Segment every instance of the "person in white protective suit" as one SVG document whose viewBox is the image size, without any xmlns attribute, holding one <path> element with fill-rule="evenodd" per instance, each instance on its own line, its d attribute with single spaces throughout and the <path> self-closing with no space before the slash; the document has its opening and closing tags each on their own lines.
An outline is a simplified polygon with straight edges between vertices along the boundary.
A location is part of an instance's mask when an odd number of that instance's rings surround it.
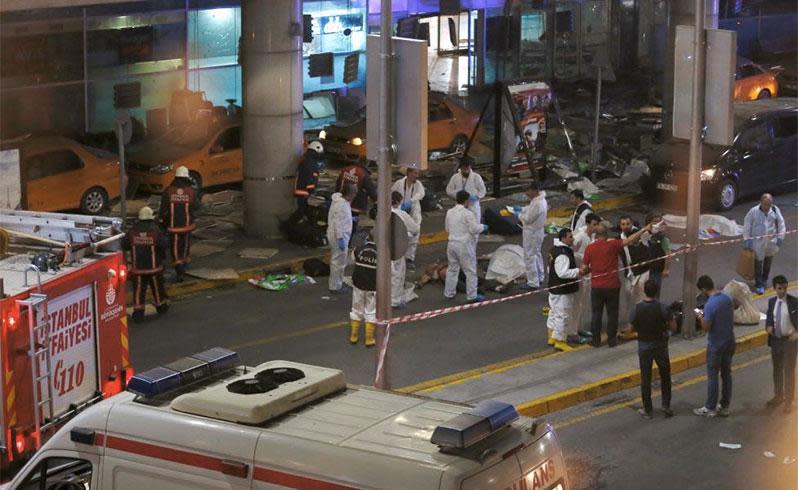
<svg viewBox="0 0 798 490">
<path fill-rule="evenodd" d="M 588 331 L 582 329 L 586 312 L 591 308 L 590 293 L 591 285 L 589 276 L 583 276 L 575 301 L 573 312 L 571 316 L 571 325 L 568 331 L 568 336 L 577 335 L 589 338 L 592 334 Z M 585 225 L 573 233 L 574 241 L 572 247 L 578 264 L 583 263 L 584 253 L 588 245 L 594 241 L 596 229 L 601 221 L 601 217 L 594 213 L 589 213 L 585 218 Z M 574 341 L 577 339 L 569 339 L 569 341 Z"/>
<path fill-rule="evenodd" d="M 409 247 L 404 257 L 391 261 L 391 305 L 395 308 L 402 308 L 406 305 L 405 296 L 405 283 L 407 263 L 407 255 L 411 252 Z M 401 208 L 404 201 L 402 194 L 397 191 L 393 191 L 391 196 L 392 208 L 392 212 L 398 216 L 402 221 L 407 229 L 408 240 L 409 244 L 415 237 L 416 242 L 420 230 L 419 226 L 413 217 Z"/>
<path fill-rule="evenodd" d="M 583 190 L 579 189 L 575 189 L 570 192 L 569 199 L 570 204 L 574 206 L 574 211 L 571 218 L 570 227 L 574 234 L 586 224 L 586 219 L 588 214 L 593 213 L 592 205 L 585 198 Z"/>
<path fill-rule="evenodd" d="M 462 268 L 466 278 L 466 288 L 467 300 L 471 302 L 483 301 L 484 296 L 478 294 L 477 287 L 477 267 L 476 248 L 478 235 L 487 230 L 487 225 L 481 225 L 469 209 L 471 203 L 468 191 L 460 190 L 455 197 L 457 204 L 446 212 L 445 227 L 448 234 L 447 255 L 448 264 L 444 292 L 444 296 L 448 299 L 455 298 L 459 273 Z"/>
<path fill-rule="evenodd" d="M 570 351 L 574 349 L 567 344 L 567 332 L 569 327 L 580 285 L 576 280 L 580 277 L 580 271 L 572 247 L 574 240 L 573 234 L 570 229 L 564 228 L 559 231 L 558 236 L 549 252 L 548 264 L 549 272 L 548 285 L 550 289 L 549 296 L 549 314 L 547 320 L 548 337 L 553 341 L 553 346 L 560 351 Z"/>
<path fill-rule="evenodd" d="M 537 290 L 544 279 L 545 270 L 541 250 L 543 241 L 545 237 L 545 229 L 548 207 L 544 191 L 540 191 L 537 183 L 532 183 L 526 191 L 526 195 L 530 198 L 531 202 L 520 211 L 519 220 L 522 225 L 522 243 L 524 250 L 527 282 L 519 288 L 525 290 Z"/>
<path fill-rule="evenodd" d="M 420 173 L 419 169 L 407 168 L 406 176 L 398 180 L 392 185 L 392 192 L 399 192 L 402 198 L 400 205 L 400 209 L 411 216 L 419 228 L 422 222 L 421 203 L 425 196 L 425 189 L 422 183 L 418 180 Z M 407 261 L 407 267 L 411 270 L 415 270 L 415 259 L 420 233 L 416 233 L 409 238 L 408 249 L 405 256 Z"/>
<path fill-rule="evenodd" d="M 743 232 L 743 249 L 753 250 L 755 255 L 754 265 L 755 279 L 755 290 L 757 294 L 764 294 L 773 258 L 777 253 L 783 242 L 786 230 L 784 219 L 778 207 L 773 204 L 773 198 L 771 194 L 766 193 L 761 196 L 760 203 L 749 210 L 744 219 Z"/>
<path fill-rule="evenodd" d="M 352 233 L 353 224 L 350 204 L 357 193 L 357 188 L 350 184 L 345 184 L 342 188 L 342 192 L 333 194 L 332 201 L 328 214 L 327 231 L 327 239 L 331 250 L 330 271 L 328 286 L 330 292 L 340 294 L 347 294 L 350 290 L 343 282 L 344 271 L 347 264 L 348 248 Z"/>
<path fill-rule="evenodd" d="M 477 218 L 477 223 L 482 223 L 481 214 L 480 200 L 488 194 L 482 177 L 472 170 L 473 159 L 467 155 L 461 158 L 458 168 L 458 172 L 451 177 L 447 185 L 446 190 L 448 196 L 455 200 L 458 191 L 465 191 L 469 193 L 470 197 L 468 208 Z"/>
</svg>

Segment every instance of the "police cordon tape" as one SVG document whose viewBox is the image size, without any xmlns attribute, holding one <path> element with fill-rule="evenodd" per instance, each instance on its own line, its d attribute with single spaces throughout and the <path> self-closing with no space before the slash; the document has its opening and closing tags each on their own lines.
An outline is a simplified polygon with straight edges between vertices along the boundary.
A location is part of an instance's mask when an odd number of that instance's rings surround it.
<svg viewBox="0 0 798 490">
<path fill-rule="evenodd" d="M 575 280 L 564 283 L 554 287 L 548 287 L 495 299 L 487 300 L 420 312 L 389 319 L 385 321 L 377 320 L 378 326 L 384 326 L 385 331 L 381 342 L 378 347 L 378 356 L 374 386 L 384 386 L 385 376 L 385 359 L 390 338 L 392 326 L 418 321 L 426 320 L 453 313 L 490 306 L 548 292 L 553 289 L 582 282 L 593 277 L 600 277 L 614 274 L 674 257 L 697 251 L 704 247 L 740 243 L 748 239 L 744 238 L 735 238 L 701 243 L 694 248 L 688 245 L 663 256 L 594 276 L 590 274 Z M 748 238 L 753 240 L 777 237 L 783 237 L 787 235 L 798 233 L 798 228 L 783 232 L 754 236 Z"/>
</svg>

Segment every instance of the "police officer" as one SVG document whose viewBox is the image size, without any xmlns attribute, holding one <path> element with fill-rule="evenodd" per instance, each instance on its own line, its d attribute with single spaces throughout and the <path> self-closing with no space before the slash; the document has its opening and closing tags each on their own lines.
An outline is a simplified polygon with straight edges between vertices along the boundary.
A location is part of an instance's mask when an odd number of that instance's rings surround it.
<svg viewBox="0 0 798 490">
<path fill-rule="evenodd" d="M 177 275 L 176 281 L 181 283 L 190 257 L 190 234 L 196 227 L 194 220 L 197 204 L 197 195 L 191 183 L 188 170 L 185 166 L 181 166 L 176 169 L 176 177 L 163 193 L 159 213 L 161 222 L 165 225 L 169 234 L 172 261 Z"/>
<path fill-rule="evenodd" d="M 336 185 L 336 192 L 342 192 L 345 184 L 350 184 L 356 187 L 357 193 L 351 204 L 351 209 L 353 220 L 353 233 L 356 232 L 358 219 L 359 215 L 368 211 L 368 200 L 370 199 L 375 202 L 377 198 L 377 191 L 376 186 L 371 178 L 371 174 L 360 160 L 356 163 L 345 167 L 340 172 Z"/>
<path fill-rule="evenodd" d="M 308 201 L 308 197 L 314 193 L 318 183 L 320 167 L 322 162 L 321 157 L 324 151 L 322 143 L 318 141 L 313 141 L 308 144 L 308 149 L 298 167 L 295 182 L 294 191 L 294 195 L 296 199 L 297 209 L 301 214 L 305 213 Z"/>
<path fill-rule="evenodd" d="M 154 214 L 151 208 L 145 206 L 139 212 L 138 221 L 127 233 L 123 241 L 123 247 L 131 253 L 131 273 L 134 286 L 134 303 L 133 322 L 140 323 L 144 317 L 146 294 L 148 287 L 152 289 L 154 303 L 159 314 L 166 313 L 169 307 L 169 301 L 165 290 L 163 278 L 163 266 L 168 239 L 154 219 Z"/>
<path fill-rule="evenodd" d="M 350 342 L 355 345 L 359 339 L 360 324 L 365 321 L 365 345 L 369 347 L 375 345 L 376 299 L 377 248 L 369 232 L 365 241 L 362 245 L 355 249 L 354 256 L 355 265 L 352 277 L 353 286 L 352 291 L 352 307 L 350 313 Z"/>
</svg>

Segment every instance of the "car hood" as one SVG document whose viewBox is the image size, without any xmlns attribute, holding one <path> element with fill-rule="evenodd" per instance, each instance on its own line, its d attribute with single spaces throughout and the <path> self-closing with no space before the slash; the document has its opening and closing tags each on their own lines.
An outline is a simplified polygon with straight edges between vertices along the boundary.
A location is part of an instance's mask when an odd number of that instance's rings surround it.
<svg viewBox="0 0 798 490">
<path fill-rule="evenodd" d="M 660 145 L 655 150 L 648 164 L 652 170 L 676 169 L 677 168 L 686 170 L 688 166 L 690 145 L 688 141 L 681 141 L 673 140 Z M 712 165 L 722 156 L 728 151 L 728 147 L 717 146 L 715 145 L 703 144 L 703 157 L 702 168 L 708 168 Z"/>
<path fill-rule="evenodd" d="M 325 128 L 325 130 L 328 136 L 333 136 L 347 138 L 347 139 L 355 137 L 365 138 L 366 134 L 366 118 L 359 118 L 348 121 L 339 121 Z"/>
<path fill-rule="evenodd" d="M 172 164 L 193 152 L 193 150 L 174 145 L 169 145 L 156 141 L 142 143 L 135 148 L 128 150 L 128 160 L 134 163 L 145 166 L 154 166 L 162 164 Z"/>
</svg>

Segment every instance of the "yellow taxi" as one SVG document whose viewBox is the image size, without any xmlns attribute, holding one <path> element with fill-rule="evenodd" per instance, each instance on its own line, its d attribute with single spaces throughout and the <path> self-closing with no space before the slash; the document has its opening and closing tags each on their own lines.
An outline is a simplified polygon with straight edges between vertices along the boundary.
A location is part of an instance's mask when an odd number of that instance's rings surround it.
<svg viewBox="0 0 798 490">
<path fill-rule="evenodd" d="M 88 147 L 68 138 L 57 136 L 32 136 L 3 145 L 4 149 L 18 149 L 20 153 L 20 172 L 22 188 L 23 204 L 24 209 L 39 211 L 56 211 L 78 209 L 85 214 L 101 214 L 109 209 L 111 200 L 120 197 L 119 164 L 116 155 L 99 149 Z"/>
<path fill-rule="evenodd" d="M 243 181 L 243 156 L 241 146 L 241 120 L 227 120 L 220 122 L 198 120 L 192 123 L 171 129 L 162 137 L 149 141 L 130 149 L 128 153 L 127 171 L 132 185 L 149 192 L 161 192 L 171 183 L 175 176 L 175 169 L 181 166 L 187 167 L 192 185 L 198 190 L 212 186 Z"/>
<path fill-rule="evenodd" d="M 734 100 L 754 100 L 774 97 L 778 96 L 778 89 L 779 89 L 776 72 L 765 68 L 747 59 L 738 57 L 737 67 L 735 75 L 734 94 Z"/>
</svg>

